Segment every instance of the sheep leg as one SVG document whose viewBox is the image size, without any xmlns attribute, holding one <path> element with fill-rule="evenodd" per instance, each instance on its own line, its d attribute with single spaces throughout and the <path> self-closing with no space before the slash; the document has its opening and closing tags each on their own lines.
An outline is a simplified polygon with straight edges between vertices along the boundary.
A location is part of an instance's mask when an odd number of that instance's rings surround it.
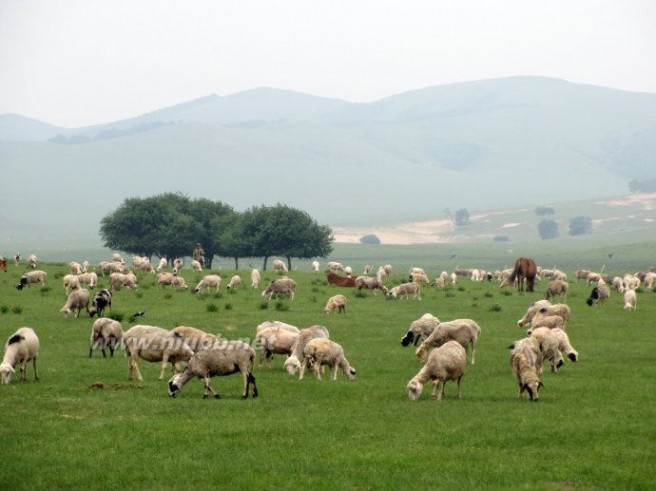
<svg viewBox="0 0 656 491">
<path fill-rule="evenodd" d="M 457 378 L 456 383 L 457 381 L 457 395 L 458 399 L 461 399 L 462 397 L 461 384 L 462 374 L 461 376 Z"/>
<path fill-rule="evenodd" d="M 321 380 L 321 367 L 322 367 L 321 363 L 317 362 L 317 360 L 312 360 L 314 370 L 318 380 Z"/>
<path fill-rule="evenodd" d="M 143 381 L 143 378 L 138 366 L 137 359 L 138 355 L 137 353 L 133 353 L 130 358 L 129 365 L 129 375 L 128 379 L 132 381 L 134 374 L 135 370 L 139 381 Z"/>
<path fill-rule="evenodd" d="M 211 385 L 210 384 L 210 378 L 211 378 L 209 374 L 208 374 L 204 376 L 204 384 L 205 388 L 203 398 L 207 398 L 210 394 L 214 396 L 214 398 L 219 399 L 220 395 L 212 389 Z"/>
<path fill-rule="evenodd" d="M 303 362 L 301 365 L 299 376 L 299 380 L 302 380 L 304 376 L 306 368 L 306 363 L 307 365 L 308 360 L 306 357 L 303 361 Z"/>
<path fill-rule="evenodd" d="M 334 363 L 331 368 L 331 380 L 335 381 L 337 378 L 337 373 L 339 366 L 337 363 Z"/>
<path fill-rule="evenodd" d="M 26 360 L 22 360 L 20 364 L 20 382 L 25 382 L 26 380 L 26 366 L 27 362 Z"/>
<path fill-rule="evenodd" d="M 248 372 L 247 381 L 246 392 L 246 396 L 247 398 L 248 391 L 248 387 L 251 383 L 253 386 L 252 393 L 252 397 L 254 398 L 258 397 L 258 391 L 257 389 L 255 377 L 253 376 L 251 372 Z"/>
<path fill-rule="evenodd" d="M 442 399 L 442 395 L 443 389 L 441 380 L 437 379 L 432 382 L 433 386 L 433 390 L 431 394 L 432 399 L 440 400 Z"/>
<path fill-rule="evenodd" d="M 33 365 L 35 377 L 35 381 L 38 381 L 39 379 L 37 368 L 37 359 L 36 356 L 33 360 Z"/>
</svg>

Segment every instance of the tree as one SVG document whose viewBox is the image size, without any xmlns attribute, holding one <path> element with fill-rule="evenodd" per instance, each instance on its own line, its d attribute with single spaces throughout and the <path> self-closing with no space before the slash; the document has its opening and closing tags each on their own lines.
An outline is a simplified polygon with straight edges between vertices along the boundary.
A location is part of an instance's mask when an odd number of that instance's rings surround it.
<svg viewBox="0 0 656 491">
<path fill-rule="evenodd" d="M 468 225 L 470 224 L 469 215 L 468 211 L 466 209 L 463 208 L 459 209 L 455 212 L 455 225 L 458 226 L 463 226 Z"/>
<path fill-rule="evenodd" d="M 569 235 L 573 236 L 586 234 L 592 232 L 592 219 L 587 216 L 579 216 L 569 219 Z"/>
<path fill-rule="evenodd" d="M 363 244 L 368 244 L 379 245 L 381 242 L 379 238 L 375 235 L 373 234 L 369 234 L 364 236 L 359 239 L 359 242 Z"/>
<path fill-rule="evenodd" d="M 539 222 L 537 226 L 539 234 L 542 239 L 550 239 L 557 238 L 559 234 L 558 224 L 555 220 L 544 219 Z"/>
<path fill-rule="evenodd" d="M 536 207 L 534 211 L 538 216 L 552 215 L 556 212 L 555 211 L 553 207 L 540 206 Z"/>
</svg>

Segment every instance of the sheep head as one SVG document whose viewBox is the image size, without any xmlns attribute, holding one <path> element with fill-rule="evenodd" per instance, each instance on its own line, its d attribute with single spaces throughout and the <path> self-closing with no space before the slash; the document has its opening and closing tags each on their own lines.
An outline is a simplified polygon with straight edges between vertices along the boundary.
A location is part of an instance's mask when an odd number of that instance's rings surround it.
<svg viewBox="0 0 656 491">
<path fill-rule="evenodd" d="M 3 362 L 0 366 L 0 373 L 2 377 L 2 384 L 9 384 L 11 380 L 12 374 L 16 372 L 15 371 L 13 367 L 8 363 L 7 362 Z"/>
<path fill-rule="evenodd" d="M 420 396 L 423 390 L 423 384 L 417 380 L 413 378 L 407 385 L 407 391 L 409 399 L 413 401 L 417 400 Z"/>
</svg>

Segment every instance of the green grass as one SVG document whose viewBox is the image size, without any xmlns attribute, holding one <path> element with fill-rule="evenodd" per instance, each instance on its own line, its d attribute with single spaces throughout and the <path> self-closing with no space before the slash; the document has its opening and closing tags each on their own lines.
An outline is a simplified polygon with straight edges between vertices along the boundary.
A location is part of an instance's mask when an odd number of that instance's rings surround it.
<svg viewBox="0 0 656 491">
<path fill-rule="evenodd" d="M 508 364 L 508 346 L 525 333 L 515 325 L 530 303 L 543 295 L 545 284 L 540 282 L 536 294 L 500 291 L 498 285 L 461 280 L 456 287 L 443 290 L 424 288 L 422 301 L 387 300 L 381 295 L 357 295 L 355 291 L 328 286 L 323 275 L 294 271 L 289 274 L 298 283 L 295 301 L 273 300 L 265 309 L 260 293 L 243 286 L 229 294 L 201 297 L 189 292 L 154 287 L 154 276 L 139 275 L 139 291 L 116 290 L 110 315 L 120 313 L 125 330 L 132 326 L 129 317 L 140 309 L 147 312 L 135 322 L 170 328 L 183 323 L 229 338 L 253 338 L 256 325 L 272 318 L 302 327 L 323 323 L 359 373 L 352 383 L 340 373 L 337 381 L 317 380 L 310 376 L 301 381 L 282 370 L 282 357 L 276 357 L 273 369 L 254 367 L 260 398 L 241 400 L 241 377 L 214 378 L 212 382 L 223 399 L 202 399 L 202 382 L 193 379 L 174 400 L 167 397 L 166 380 L 158 381 L 159 364 L 140 362 L 144 382 L 127 381 L 127 361 L 122 351 L 104 360 L 99 350 L 88 359 L 88 341 L 92 320 L 87 316 L 64 319 L 58 312 L 66 300 L 58 274 L 66 271 L 65 265 L 45 264 L 50 288 L 14 289 L 23 268 L 10 266 L 9 273 L 0 273 L 0 340 L 5 341 L 19 326 L 33 326 L 41 339 L 40 381 L 35 383 L 30 365 L 27 382 L 0 386 L 0 412 L 5 416 L 0 432 L 7 453 L 0 463 L 0 489 L 204 489 L 222 487 L 241 489 L 319 488 L 328 489 L 652 489 L 656 434 L 656 402 L 653 330 L 656 311 L 656 294 L 644 288 L 638 295 L 638 311 L 624 312 L 620 295 L 613 292 L 607 306 L 590 308 L 585 303 L 590 287 L 570 281 L 569 303 L 573 314 L 567 331 L 580 356 L 580 363 L 567 362 L 558 374 L 544 373 L 540 402 L 518 401 L 516 384 Z M 444 321 L 462 317 L 475 319 L 482 327 L 475 365 L 469 365 L 463 381 L 463 400 L 455 399 L 455 386 L 449 382 L 443 402 L 431 401 L 429 385 L 417 402 L 409 402 L 404 387 L 420 368 L 412 348 L 403 348 L 399 342 L 411 322 L 429 311 Z M 338 292 L 347 294 L 346 315 L 322 313 L 326 299 Z M 432 278 L 449 265 L 420 257 L 407 260 L 425 268 Z M 404 281 L 402 261 L 395 273 L 389 284 Z M 191 290 L 199 276 L 182 270 Z M 235 271 L 220 270 L 225 280 Z M 262 285 L 275 277 L 265 272 Z M 101 278 L 100 287 L 107 287 L 107 278 Z M 628 272 L 643 268 L 637 263 Z"/>
</svg>

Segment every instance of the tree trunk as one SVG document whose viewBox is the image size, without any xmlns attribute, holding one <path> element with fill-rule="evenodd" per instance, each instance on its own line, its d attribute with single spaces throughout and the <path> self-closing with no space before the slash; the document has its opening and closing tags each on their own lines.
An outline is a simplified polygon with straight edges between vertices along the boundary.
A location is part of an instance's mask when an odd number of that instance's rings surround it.
<svg viewBox="0 0 656 491">
<path fill-rule="evenodd" d="M 288 271 L 291 271 L 292 269 L 291 260 L 291 256 L 286 256 L 288 264 Z"/>
<path fill-rule="evenodd" d="M 264 256 L 263 269 L 263 271 L 266 271 L 268 256 Z"/>
<path fill-rule="evenodd" d="M 239 268 L 239 257 L 235 256 L 234 258 L 235 264 L 235 270 L 238 270 Z"/>
</svg>

